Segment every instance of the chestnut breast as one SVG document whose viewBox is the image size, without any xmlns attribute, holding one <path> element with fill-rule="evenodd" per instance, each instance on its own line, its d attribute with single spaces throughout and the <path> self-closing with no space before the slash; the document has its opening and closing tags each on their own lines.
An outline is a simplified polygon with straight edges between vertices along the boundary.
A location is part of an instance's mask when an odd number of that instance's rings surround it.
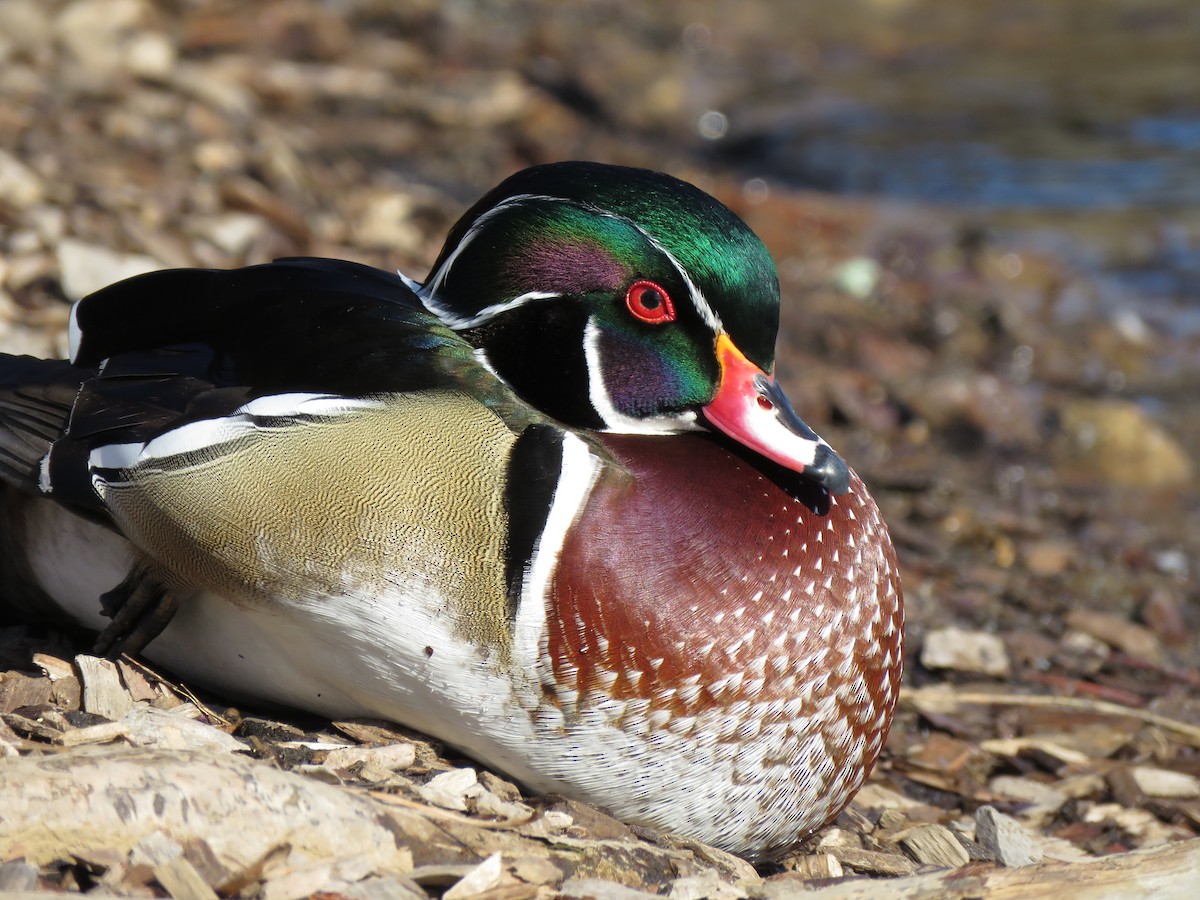
<svg viewBox="0 0 1200 900">
<path fill-rule="evenodd" d="M 572 703 L 585 704 L 594 690 L 617 699 L 649 701 L 648 722 L 664 727 L 677 717 L 691 718 L 718 710 L 774 710 L 772 718 L 793 721 L 841 720 L 848 742 L 858 742 L 873 762 L 890 722 L 898 690 L 901 658 L 902 600 L 892 544 L 874 503 L 855 474 L 848 494 L 835 498 L 805 479 L 766 463 L 752 462 L 709 436 L 686 434 L 654 439 L 605 435 L 601 440 L 631 475 L 603 475 L 564 544 L 551 591 L 547 649 L 557 682 L 571 690 Z M 742 737 L 761 726 L 748 723 Z"/>
</svg>

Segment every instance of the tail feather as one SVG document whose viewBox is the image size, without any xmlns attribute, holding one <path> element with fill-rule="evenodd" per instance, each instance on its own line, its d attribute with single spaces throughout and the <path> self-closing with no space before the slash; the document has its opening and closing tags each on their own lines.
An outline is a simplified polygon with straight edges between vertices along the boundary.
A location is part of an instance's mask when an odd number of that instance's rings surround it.
<svg viewBox="0 0 1200 900">
<path fill-rule="evenodd" d="M 38 493 L 42 461 L 52 445 L 67 428 L 72 406 L 82 383 L 91 373 L 60 360 L 44 360 L 26 356 L 0 356 L 0 480 L 23 491 Z"/>
</svg>

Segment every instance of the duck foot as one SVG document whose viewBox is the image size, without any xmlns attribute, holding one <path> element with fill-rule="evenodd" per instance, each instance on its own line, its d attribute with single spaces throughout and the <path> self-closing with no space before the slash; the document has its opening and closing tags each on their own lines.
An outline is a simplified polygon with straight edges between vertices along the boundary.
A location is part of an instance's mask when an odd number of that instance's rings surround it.
<svg viewBox="0 0 1200 900">
<path fill-rule="evenodd" d="M 123 654 L 135 655 L 143 650 L 169 623 L 178 606 L 178 599 L 142 566 L 135 566 L 121 583 L 100 597 L 103 614 L 111 618 L 112 622 L 99 634 L 93 648 L 96 655 L 113 659 Z"/>
</svg>

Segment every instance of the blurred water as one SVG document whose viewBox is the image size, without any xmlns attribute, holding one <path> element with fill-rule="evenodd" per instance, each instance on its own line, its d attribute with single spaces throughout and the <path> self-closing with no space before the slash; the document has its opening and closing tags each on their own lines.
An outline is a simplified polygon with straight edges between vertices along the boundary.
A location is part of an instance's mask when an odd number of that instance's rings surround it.
<svg viewBox="0 0 1200 900">
<path fill-rule="evenodd" d="M 1200 334 L 1200 4 L 1174 0 L 978 0 L 970 4 L 949 4 L 935 0 L 848 0 L 838 4 L 795 4 L 793 14 L 779 19 L 778 57 L 743 58 L 748 88 L 726 111 L 729 126 L 712 148 L 752 175 L 805 187 L 947 205 L 1014 228 L 1052 226 L 1077 241 L 1080 256 L 1179 334 Z M 803 42 L 805 65 L 781 74 L 787 41 Z"/>
</svg>

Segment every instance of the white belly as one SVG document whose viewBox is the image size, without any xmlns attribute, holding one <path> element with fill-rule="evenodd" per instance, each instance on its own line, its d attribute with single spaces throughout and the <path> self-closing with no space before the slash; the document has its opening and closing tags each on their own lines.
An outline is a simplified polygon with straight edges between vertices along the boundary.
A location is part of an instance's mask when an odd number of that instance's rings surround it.
<svg viewBox="0 0 1200 900">
<path fill-rule="evenodd" d="M 840 714 L 830 705 L 807 729 L 763 728 L 760 738 L 734 744 L 715 740 L 729 714 L 718 709 L 685 730 L 651 729 L 633 703 L 601 698 L 555 707 L 542 702 L 540 679 L 550 668 L 543 638 L 544 622 L 521 615 L 511 659 L 502 664 L 454 632 L 442 615 L 444 597 L 343 595 L 313 599 L 282 597 L 276 605 L 248 607 L 202 592 L 181 600 L 180 610 L 144 655 L 185 680 L 239 697 L 285 705 L 332 717 L 372 716 L 396 721 L 434 736 L 537 790 L 566 794 L 606 807 L 619 817 L 689 835 L 736 851 L 787 844 L 805 829 L 823 821 L 861 783 L 863 771 L 831 790 L 840 779 L 824 765 L 828 755 L 821 719 L 837 720 Z M 100 612 L 98 596 L 123 580 L 134 557 L 125 539 L 40 500 L 30 510 L 29 546 L 39 549 L 31 565 L 42 587 L 81 625 L 99 630 L 109 622 Z M 861 745 L 845 764 L 861 763 Z"/>
</svg>

